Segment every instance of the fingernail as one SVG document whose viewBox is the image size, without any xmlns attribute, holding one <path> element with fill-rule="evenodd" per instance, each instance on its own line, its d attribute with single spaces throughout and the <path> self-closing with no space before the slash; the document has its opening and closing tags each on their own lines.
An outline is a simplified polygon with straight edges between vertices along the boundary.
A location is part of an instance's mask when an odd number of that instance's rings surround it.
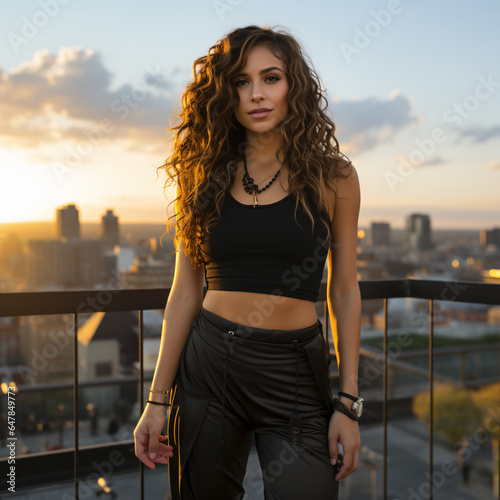
<svg viewBox="0 0 500 500">
<path fill-rule="evenodd" d="M 156 453 L 152 452 L 151 454 L 150 452 L 150 458 L 153 459 L 156 457 Z"/>
<path fill-rule="evenodd" d="M 332 459 L 331 460 L 331 464 L 334 465 L 336 464 L 336 459 L 334 458 Z"/>
</svg>

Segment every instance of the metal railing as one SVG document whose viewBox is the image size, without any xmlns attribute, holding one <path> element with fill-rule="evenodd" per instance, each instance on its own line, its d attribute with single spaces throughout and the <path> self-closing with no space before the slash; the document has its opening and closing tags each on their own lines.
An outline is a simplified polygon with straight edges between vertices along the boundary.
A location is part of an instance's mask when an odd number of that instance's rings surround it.
<svg viewBox="0 0 500 500">
<path fill-rule="evenodd" d="M 73 383 L 74 449 L 36 453 L 16 458 L 21 470 L 37 471 L 28 477 L 15 479 L 18 486 L 59 480 L 67 477 L 70 462 L 72 465 L 76 500 L 80 499 L 79 490 L 79 477 L 84 468 L 89 468 L 90 460 L 94 461 L 108 458 L 112 452 L 121 453 L 126 459 L 121 471 L 138 465 L 134 452 L 133 440 L 100 445 L 79 447 L 79 388 L 81 384 L 78 371 L 78 314 L 96 312 L 139 311 L 139 379 L 139 393 L 140 413 L 144 408 L 144 379 L 143 346 L 144 339 L 143 310 L 164 309 L 170 290 L 166 289 L 64 291 L 58 292 L 0 293 L 0 317 L 13 317 L 37 315 L 73 314 L 73 360 L 74 370 Z M 500 285 L 472 282 L 456 282 L 407 278 L 394 280 L 367 280 L 359 282 L 362 300 L 383 299 L 384 306 L 383 357 L 383 399 L 382 414 L 383 436 L 383 499 L 387 499 L 387 415 L 388 383 L 388 299 L 408 297 L 429 300 L 429 318 L 428 369 L 430 400 L 429 467 L 429 499 L 434 499 L 434 487 L 432 480 L 434 467 L 433 442 L 434 417 L 433 412 L 434 352 L 434 300 L 500 305 Z M 317 302 L 323 302 L 324 308 L 325 331 L 329 332 L 329 320 L 326 283 L 322 282 Z M 144 500 L 144 464 L 140 461 L 140 498 Z M 98 385 L 103 382 L 90 382 L 85 385 Z M 18 386 L 19 392 L 30 389 Z M 0 465 L 8 460 L 1 459 Z"/>
</svg>

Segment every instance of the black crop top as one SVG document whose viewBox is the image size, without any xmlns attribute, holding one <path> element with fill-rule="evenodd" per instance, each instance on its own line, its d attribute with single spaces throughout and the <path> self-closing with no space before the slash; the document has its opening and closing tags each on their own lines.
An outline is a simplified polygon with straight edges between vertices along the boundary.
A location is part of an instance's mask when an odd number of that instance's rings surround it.
<svg viewBox="0 0 500 500">
<path fill-rule="evenodd" d="M 297 220 L 301 227 L 297 225 L 294 217 L 295 205 L 295 197 L 293 193 L 274 203 L 262 205 L 244 204 L 236 200 L 228 191 L 222 204 L 220 220 L 210 226 L 210 233 L 206 232 L 201 247 L 201 251 L 204 259 L 207 290 L 225 290 L 254 292 L 298 298 L 316 302 L 319 292 L 319 288 L 330 242 L 322 243 L 328 234 L 324 224 L 315 213 L 316 207 L 310 205 L 312 214 L 315 218 L 314 233 L 311 232 L 311 220 L 299 204 L 297 208 Z"/>
</svg>

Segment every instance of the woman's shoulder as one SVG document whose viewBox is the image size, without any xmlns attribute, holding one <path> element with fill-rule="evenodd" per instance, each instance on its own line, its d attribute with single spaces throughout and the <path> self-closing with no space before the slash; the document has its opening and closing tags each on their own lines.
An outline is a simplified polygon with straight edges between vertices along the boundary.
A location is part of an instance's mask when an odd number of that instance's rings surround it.
<svg viewBox="0 0 500 500">
<path fill-rule="evenodd" d="M 346 156 L 341 153 L 337 154 L 331 154 L 327 156 L 328 166 L 335 169 L 335 173 L 339 173 L 344 176 L 351 174 L 356 174 L 356 170 L 351 160 Z"/>
<path fill-rule="evenodd" d="M 334 209 L 338 198 L 352 198 L 359 189 L 359 180 L 357 171 L 351 160 L 343 155 L 332 155 L 328 157 L 330 165 L 333 170 L 333 186 L 329 186 L 324 182 L 322 186 L 324 198 L 327 205 L 330 218 L 332 218 L 335 211 Z"/>
</svg>

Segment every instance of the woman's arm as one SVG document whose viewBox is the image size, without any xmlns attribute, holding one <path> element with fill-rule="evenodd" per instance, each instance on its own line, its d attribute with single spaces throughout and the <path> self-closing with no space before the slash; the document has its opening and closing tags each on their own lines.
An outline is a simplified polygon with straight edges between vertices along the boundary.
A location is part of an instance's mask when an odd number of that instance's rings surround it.
<svg viewBox="0 0 500 500">
<path fill-rule="evenodd" d="M 359 286 L 341 296 L 329 295 L 328 303 L 330 310 L 330 317 L 332 328 L 332 334 L 335 346 L 337 361 L 339 369 L 339 375 L 340 391 L 345 392 L 354 396 L 358 396 L 358 373 L 360 342 L 360 333 L 361 301 Z M 349 408 L 354 401 L 341 395 L 340 400 Z"/>
<path fill-rule="evenodd" d="M 347 179 L 339 179 L 338 196 L 334 218 L 332 222 L 332 242 L 328 258 L 328 268 L 327 301 L 330 314 L 332 333 L 339 370 L 340 386 L 341 391 L 357 396 L 358 384 L 358 372 L 361 320 L 361 299 L 357 275 L 357 244 L 358 218 L 360 206 L 360 187 L 356 169 L 352 166 L 352 176 Z M 345 398 L 340 398 L 349 408 L 352 400 Z"/>
<path fill-rule="evenodd" d="M 360 201 L 360 188 L 356 170 L 351 164 L 352 174 L 348 179 L 339 178 L 336 206 L 332 223 L 332 241 L 328 258 L 328 276 L 327 299 L 331 323 L 332 333 L 339 370 L 340 390 L 354 396 L 358 396 L 358 373 L 361 321 L 361 300 L 357 275 L 357 238 Z M 337 481 L 357 470 L 359 461 L 360 437 L 358 423 L 338 411 L 334 411 L 329 424 L 329 447 L 332 464 L 341 465 L 335 477 Z M 344 451 L 343 460 L 339 460 L 337 443 L 341 443 Z M 350 408 L 354 401 L 340 396 L 340 401 Z"/>
<path fill-rule="evenodd" d="M 178 235 L 174 276 L 164 313 L 160 349 L 151 386 L 154 390 L 168 391 L 172 388 L 179 366 L 180 356 L 191 331 L 193 322 L 201 307 L 203 299 L 203 288 L 204 266 L 194 266 L 185 251 L 185 243 L 180 235 Z M 176 184 L 176 192 L 175 211 L 176 217 L 181 211 L 179 206 L 181 195 L 180 185 Z M 163 402 L 164 398 L 160 393 L 149 392 L 149 400 Z"/>
<path fill-rule="evenodd" d="M 200 309 L 203 298 L 203 286 L 204 266 L 194 266 L 185 253 L 185 245 L 182 240 L 177 247 L 175 270 L 173 281 L 165 309 L 162 329 L 160 349 L 151 387 L 156 390 L 166 391 L 171 389 L 177 373 L 181 354 L 191 331 L 193 322 Z M 160 442 L 168 438 L 160 434 L 165 425 L 166 417 L 166 407 L 148 403 L 134 431 L 135 451 L 136 456 L 145 464 L 152 469 L 156 467 L 155 463 L 168 463 L 168 457 L 173 456 L 173 447 Z M 149 392 L 149 399 L 153 401 L 165 402 L 164 396 L 155 392 Z"/>
</svg>

